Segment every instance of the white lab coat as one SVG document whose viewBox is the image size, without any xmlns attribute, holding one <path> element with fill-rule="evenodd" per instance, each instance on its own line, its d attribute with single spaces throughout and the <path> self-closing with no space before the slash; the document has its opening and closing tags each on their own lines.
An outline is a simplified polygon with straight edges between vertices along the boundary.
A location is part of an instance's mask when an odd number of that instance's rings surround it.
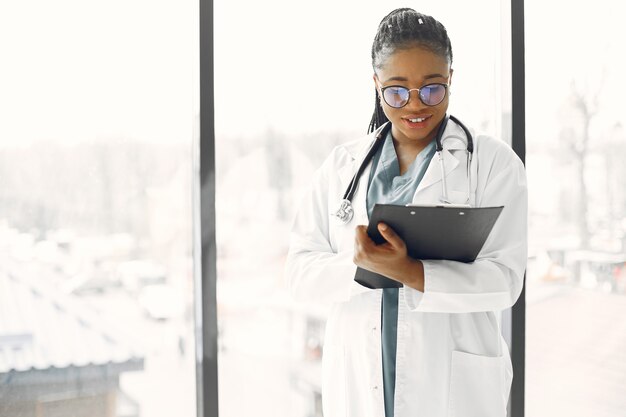
<svg viewBox="0 0 626 417">
<path fill-rule="evenodd" d="M 512 368 L 508 348 L 500 330 L 500 311 L 513 305 L 521 293 L 527 257 L 527 186 L 524 166 L 512 149 L 503 142 L 484 135 L 474 136 L 474 156 L 471 163 L 471 206 L 505 206 L 476 261 L 469 264 L 444 260 L 424 260 L 425 288 L 423 293 L 408 287 L 401 288 L 399 293 L 395 401 L 395 417 L 501 417 L 506 415 L 506 407 L 512 380 Z M 378 131 L 335 147 L 313 176 L 311 185 L 301 202 L 294 219 L 285 269 L 285 277 L 293 297 L 301 301 L 331 303 L 326 328 L 322 363 L 323 372 L 322 391 L 324 417 L 384 417 L 384 408 L 381 348 L 381 290 L 368 289 L 353 281 L 356 269 L 353 259 L 355 226 L 368 224 L 366 197 L 371 162 L 364 172 L 353 200 L 354 216 L 348 225 L 337 224 L 329 214 L 337 209 L 344 192 Z M 459 126 L 451 120 L 444 131 L 443 152 L 449 199 L 453 202 L 464 203 L 467 195 L 467 172 L 465 135 Z M 413 197 L 413 203 L 436 204 L 442 194 L 440 165 L 435 154 Z"/>
</svg>

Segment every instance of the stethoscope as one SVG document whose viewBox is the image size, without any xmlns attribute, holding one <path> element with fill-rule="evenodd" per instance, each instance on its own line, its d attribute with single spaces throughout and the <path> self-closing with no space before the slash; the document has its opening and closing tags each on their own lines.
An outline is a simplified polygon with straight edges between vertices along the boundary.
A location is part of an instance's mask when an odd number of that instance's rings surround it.
<svg viewBox="0 0 626 417">
<path fill-rule="evenodd" d="M 389 130 L 392 126 L 391 122 L 387 122 L 376 136 L 375 140 L 351 181 L 348 186 L 340 203 L 339 209 L 335 213 L 331 213 L 340 224 L 347 224 L 352 218 L 354 213 L 351 201 L 356 191 L 360 177 L 380 147 L 384 143 L 384 139 Z M 471 185 L 470 168 L 473 151 L 473 139 L 469 130 L 462 122 L 452 115 L 445 115 L 439 127 L 435 138 L 436 144 L 436 150 L 440 166 L 442 179 L 442 194 L 439 201 L 443 204 L 452 204 L 448 198 L 447 187 L 442 150 L 443 152 L 442 137 L 449 119 L 452 120 L 463 129 L 467 139 L 467 197 L 466 204 L 469 204 L 471 193 Z"/>
</svg>

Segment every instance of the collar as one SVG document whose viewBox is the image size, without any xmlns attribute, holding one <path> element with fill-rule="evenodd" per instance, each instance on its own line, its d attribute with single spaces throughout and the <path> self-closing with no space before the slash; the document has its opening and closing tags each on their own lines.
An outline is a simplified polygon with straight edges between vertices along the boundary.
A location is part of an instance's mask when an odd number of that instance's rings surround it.
<svg viewBox="0 0 626 417">
<path fill-rule="evenodd" d="M 384 128 L 388 124 L 392 122 L 388 121 L 380 126 L 372 132 L 351 141 L 345 143 L 343 147 L 353 160 L 362 161 L 366 156 L 368 151 L 373 144 L 376 137 Z"/>
<path fill-rule="evenodd" d="M 360 164 L 365 158 L 377 135 L 391 122 L 387 121 L 372 132 L 351 141 L 347 142 L 342 146 L 353 162 L 346 165 L 339 170 L 340 178 L 345 181 L 349 181 L 348 177 L 354 173 Z M 446 165 L 446 174 L 460 163 L 451 151 L 467 149 L 467 145 L 465 133 L 461 127 L 453 122 L 449 122 L 446 127 L 442 136 L 442 143 L 444 148 L 442 152 L 442 156 Z M 420 189 L 424 187 L 440 180 L 440 174 L 437 179 L 437 173 L 428 171 L 434 171 L 433 163 L 439 156 L 435 155 L 432 160 L 426 173 L 420 184 Z M 367 177 L 371 165 L 371 162 L 367 167 L 363 175 Z"/>
<path fill-rule="evenodd" d="M 338 172 L 343 191 L 362 162 L 376 137 L 380 132 L 391 121 L 388 121 L 372 132 L 355 140 L 348 142 L 343 146 L 352 159 L 352 162 L 340 168 Z M 442 157 L 445 164 L 445 172 L 446 176 L 459 165 L 459 159 L 450 151 L 455 150 L 463 150 L 467 148 L 464 131 L 455 123 L 448 123 L 442 137 L 443 150 Z M 358 208 L 354 211 L 358 215 L 357 222 L 366 225 L 369 221 L 365 198 L 368 180 L 372 164 L 369 162 L 358 182 L 357 190 L 353 200 L 353 206 Z M 413 197 L 414 202 L 418 192 L 441 181 L 441 176 L 439 156 L 435 153 Z"/>
</svg>

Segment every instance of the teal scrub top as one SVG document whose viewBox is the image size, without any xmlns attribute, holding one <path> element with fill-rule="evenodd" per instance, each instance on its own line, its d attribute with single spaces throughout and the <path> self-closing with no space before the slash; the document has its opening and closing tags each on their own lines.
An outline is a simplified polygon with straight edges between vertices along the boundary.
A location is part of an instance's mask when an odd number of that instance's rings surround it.
<svg viewBox="0 0 626 417">
<path fill-rule="evenodd" d="M 436 150 L 434 139 L 419 153 L 403 175 L 401 174 L 390 128 L 385 138 L 383 145 L 373 157 L 366 199 L 368 214 L 371 218 L 373 208 L 376 203 L 393 204 L 403 205 L 411 202 L 414 194 Z M 383 379 L 385 413 L 385 417 L 393 417 L 394 401 L 398 305 L 398 288 L 383 288 L 381 312 L 381 336 Z"/>
</svg>

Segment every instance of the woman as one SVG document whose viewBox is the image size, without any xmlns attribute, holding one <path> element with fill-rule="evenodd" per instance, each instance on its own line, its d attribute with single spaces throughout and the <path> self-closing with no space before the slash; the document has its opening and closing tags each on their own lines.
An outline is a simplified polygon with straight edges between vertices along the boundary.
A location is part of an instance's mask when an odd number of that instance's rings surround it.
<svg viewBox="0 0 626 417">
<path fill-rule="evenodd" d="M 292 294 L 299 301 L 331 303 L 324 344 L 322 397 L 324 417 L 504 416 L 513 375 L 508 349 L 500 330 L 500 311 L 514 305 L 522 289 L 527 253 L 527 193 L 524 166 L 508 145 L 484 135 L 474 135 L 473 158 L 468 159 L 466 135 L 458 123 L 448 121 L 443 132 L 445 174 L 441 173 L 433 139 L 446 116 L 452 72 L 452 49 L 446 30 L 437 20 L 405 7 L 392 12 L 381 21 L 372 48 L 373 79 L 376 93 L 375 108 L 367 136 L 335 147 L 318 170 L 294 220 L 285 271 Z M 469 203 L 472 207 L 505 206 L 475 262 L 467 263 L 445 260 L 421 260 L 408 257 L 405 243 L 384 223 L 377 224 L 386 242 L 376 246 L 367 235 L 366 229 L 374 203 L 403 204 L 438 204 L 442 195 L 442 175 L 445 175 L 448 202 Z M 382 144 L 361 175 L 351 203 L 355 214 L 346 225 L 333 219 L 345 191 L 376 137 L 385 127 L 389 127 Z M 382 274 L 403 284 L 403 288 L 367 289 L 353 280 L 357 266 Z"/>
</svg>

